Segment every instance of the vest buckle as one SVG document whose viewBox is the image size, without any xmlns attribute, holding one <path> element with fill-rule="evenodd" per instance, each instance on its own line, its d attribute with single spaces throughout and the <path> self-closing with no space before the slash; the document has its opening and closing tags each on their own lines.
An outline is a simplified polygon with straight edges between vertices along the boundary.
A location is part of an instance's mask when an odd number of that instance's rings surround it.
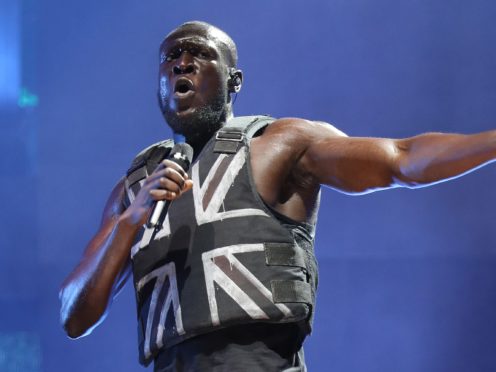
<svg viewBox="0 0 496 372">
<path fill-rule="evenodd" d="M 216 133 L 216 138 L 215 136 L 216 141 L 213 152 L 216 153 L 224 153 L 233 154 L 237 152 L 241 143 L 244 138 L 244 134 L 242 131 L 230 130 L 221 130 Z"/>
<path fill-rule="evenodd" d="M 227 141 L 241 142 L 242 141 L 244 136 L 242 132 L 234 131 L 222 131 L 222 130 L 216 133 L 216 140 Z"/>
</svg>

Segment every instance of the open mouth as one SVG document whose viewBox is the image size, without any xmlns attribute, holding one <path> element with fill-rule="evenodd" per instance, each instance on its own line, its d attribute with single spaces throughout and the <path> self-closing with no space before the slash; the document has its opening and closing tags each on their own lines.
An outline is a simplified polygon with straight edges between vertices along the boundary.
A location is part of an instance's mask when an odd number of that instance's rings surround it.
<svg viewBox="0 0 496 372">
<path fill-rule="evenodd" d="M 174 92 L 176 95 L 181 96 L 185 95 L 194 91 L 192 81 L 186 78 L 180 78 L 175 82 Z"/>
</svg>

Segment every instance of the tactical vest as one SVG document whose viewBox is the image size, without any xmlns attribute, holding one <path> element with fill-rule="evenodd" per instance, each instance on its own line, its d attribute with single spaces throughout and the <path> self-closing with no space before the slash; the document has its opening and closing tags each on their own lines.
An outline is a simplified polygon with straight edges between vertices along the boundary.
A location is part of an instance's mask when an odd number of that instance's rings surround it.
<svg viewBox="0 0 496 372">
<path fill-rule="evenodd" d="M 192 189 L 170 204 L 162 228 L 157 231 L 144 226 L 131 252 L 134 282 L 137 302 L 140 362 L 147 366 L 161 350 L 194 336 L 229 326 L 254 322 L 299 322 L 305 335 L 310 333 L 317 280 L 316 262 L 313 251 L 314 225 L 298 223 L 281 216 L 266 206 L 256 191 L 250 168 L 249 142 L 252 136 L 274 120 L 269 117 L 257 116 L 233 118 L 210 140 L 190 168 L 188 173 L 194 184 Z M 173 143 L 169 140 L 152 145 L 137 156 L 128 172 L 126 181 L 127 203 L 131 203 L 145 179 L 168 153 Z"/>
</svg>

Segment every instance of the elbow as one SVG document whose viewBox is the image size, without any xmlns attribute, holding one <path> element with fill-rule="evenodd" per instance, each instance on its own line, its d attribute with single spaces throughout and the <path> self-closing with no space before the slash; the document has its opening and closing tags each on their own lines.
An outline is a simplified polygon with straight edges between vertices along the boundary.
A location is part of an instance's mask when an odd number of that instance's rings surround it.
<svg viewBox="0 0 496 372">
<path fill-rule="evenodd" d="M 72 339 L 77 339 L 89 335 L 95 327 L 102 322 L 105 316 L 100 317 L 96 322 L 90 319 L 84 319 L 73 315 L 69 316 L 65 314 L 61 310 L 61 316 L 60 320 L 63 328 L 68 337 Z"/>
<path fill-rule="evenodd" d="M 413 165 L 402 164 L 398 169 L 396 173 L 393 178 L 394 180 L 394 184 L 400 187 L 404 187 L 412 189 L 423 187 L 431 183 L 436 180 L 430 178 L 426 170 L 426 166 L 422 167 L 417 166 L 417 167 L 411 166 Z"/>
<path fill-rule="evenodd" d="M 419 186 L 418 177 L 419 169 L 411 164 L 411 159 L 410 155 L 411 147 L 411 142 L 410 139 L 398 140 L 394 142 L 394 152 L 392 164 L 391 187 L 403 187 L 412 189 Z"/>
<path fill-rule="evenodd" d="M 86 333 L 86 329 L 81 325 L 76 316 L 71 313 L 69 306 L 63 302 L 61 307 L 60 314 L 60 322 L 64 330 L 68 337 L 72 339 L 76 339 L 82 336 Z"/>
<path fill-rule="evenodd" d="M 392 178 L 392 183 L 393 187 L 403 187 L 413 189 L 420 187 L 424 184 L 424 167 L 419 164 L 414 164 L 411 160 L 407 153 L 402 153 L 396 160 L 393 171 Z"/>
<path fill-rule="evenodd" d="M 403 173 L 399 173 L 393 177 L 393 179 L 391 187 L 402 187 L 412 189 L 414 189 L 422 186 L 423 184 L 407 174 Z"/>
<path fill-rule="evenodd" d="M 93 325 L 98 323 L 98 321 L 93 321 L 95 315 L 87 310 L 82 314 L 83 309 L 78 304 L 77 298 L 74 298 L 68 290 L 63 288 L 60 292 L 59 295 L 61 301 L 60 316 L 60 322 L 67 336 L 72 339 L 76 339 L 84 336 L 90 333 L 94 326 Z"/>
<path fill-rule="evenodd" d="M 412 151 L 413 146 L 410 140 L 403 140 L 397 147 L 397 156 L 395 160 L 395 170 L 394 181 L 399 186 L 412 189 L 419 188 L 434 184 L 440 181 L 444 177 L 436 171 L 435 168 L 436 158 L 435 154 L 428 156 L 420 156 L 416 153 L 420 151 Z"/>
<path fill-rule="evenodd" d="M 86 334 L 87 330 L 81 323 L 71 310 L 71 306 L 66 302 L 62 301 L 60 313 L 60 322 L 64 330 L 68 337 L 72 339 L 76 339 L 81 337 Z"/>
<path fill-rule="evenodd" d="M 72 339 L 76 339 L 81 337 L 85 335 L 86 334 L 86 330 L 85 330 L 73 322 L 74 321 L 66 320 L 68 321 L 63 321 L 61 322 L 64 330 L 68 337 Z"/>
</svg>

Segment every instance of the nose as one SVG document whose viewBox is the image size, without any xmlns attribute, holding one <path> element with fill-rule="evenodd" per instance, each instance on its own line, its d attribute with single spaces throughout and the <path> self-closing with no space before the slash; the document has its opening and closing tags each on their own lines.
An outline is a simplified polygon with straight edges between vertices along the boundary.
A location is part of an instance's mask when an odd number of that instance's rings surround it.
<svg viewBox="0 0 496 372">
<path fill-rule="evenodd" d="M 183 51 L 173 67 L 173 72 L 175 75 L 188 74 L 193 73 L 194 69 L 193 59 L 191 55 L 188 51 Z"/>
</svg>

